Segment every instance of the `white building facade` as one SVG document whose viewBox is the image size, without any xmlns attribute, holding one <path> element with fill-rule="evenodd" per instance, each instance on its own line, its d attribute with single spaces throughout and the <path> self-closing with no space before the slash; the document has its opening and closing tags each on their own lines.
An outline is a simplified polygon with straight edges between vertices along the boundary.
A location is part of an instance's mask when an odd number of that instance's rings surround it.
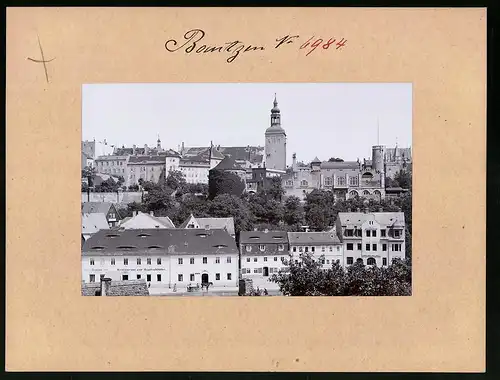
<svg viewBox="0 0 500 380">
<path fill-rule="evenodd" d="M 366 265 L 375 265 L 381 267 L 387 266 L 391 264 L 393 259 L 405 259 L 405 220 L 403 212 L 348 212 L 346 213 L 339 213 L 336 223 L 337 235 L 343 244 L 344 254 L 344 265 L 347 266 L 357 262 L 361 262 Z"/>
<path fill-rule="evenodd" d="M 329 232 L 289 232 L 288 237 L 290 248 L 291 259 L 298 263 L 300 259 L 301 254 L 310 254 L 316 260 L 322 260 L 323 269 L 328 269 L 336 262 L 343 266 L 344 265 L 343 245 L 334 230 Z"/>
<path fill-rule="evenodd" d="M 132 230 L 126 230 L 100 231 L 86 241 L 82 250 L 82 281 L 87 282 L 98 282 L 101 277 L 110 278 L 114 281 L 140 280 L 145 279 L 149 286 L 155 288 L 176 288 L 180 290 L 189 286 L 195 286 L 204 283 L 211 283 L 211 288 L 238 287 L 238 251 L 234 240 L 225 230 L 212 230 L 150 229 Z"/>
</svg>

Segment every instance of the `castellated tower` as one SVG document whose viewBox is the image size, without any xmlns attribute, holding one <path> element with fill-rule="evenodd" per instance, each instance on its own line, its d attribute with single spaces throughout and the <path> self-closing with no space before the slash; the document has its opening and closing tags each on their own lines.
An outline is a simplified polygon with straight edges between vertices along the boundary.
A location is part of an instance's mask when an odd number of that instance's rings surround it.
<svg viewBox="0 0 500 380">
<path fill-rule="evenodd" d="M 385 147 L 381 145 L 377 145 L 372 147 L 372 169 L 376 171 L 378 173 L 380 173 L 381 183 L 381 187 L 384 188 L 385 186 L 385 166 L 384 159 Z"/>
<path fill-rule="evenodd" d="M 285 131 L 281 126 L 281 116 L 275 93 L 274 106 L 271 111 L 271 126 L 265 130 L 265 158 L 266 168 L 286 171 L 286 135 Z"/>
</svg>

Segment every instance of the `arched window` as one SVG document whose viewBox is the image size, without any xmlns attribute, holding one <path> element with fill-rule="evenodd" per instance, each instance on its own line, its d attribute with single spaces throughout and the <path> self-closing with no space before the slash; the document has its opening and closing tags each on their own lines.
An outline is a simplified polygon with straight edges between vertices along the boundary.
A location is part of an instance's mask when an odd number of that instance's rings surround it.
<svg viewBox="0 0 500 380">
<path fill-rule="evenodd" d="M 337 185 L 340 186 L 345 186 L 345 177 L 343 176 L 339 176 L 341 177 L 337 177 Z"/>
<path fill-rule="evenodd" d="M 358 258 L 356 261 L 356 263 L 364 264 L 363 259 L 362 258 Z"/>
<path fill-rule="evenodd" d="M 358 192 L 353 190 L 354 191 L 352 191 L 349 193 L 350 197 L 357 197 L 359 196 Z"/>
<path fill-rule="evenodd" d="M 376 260 L 373 258 L 368 258 L 367 261 L 367 265 L 376 265 Z"/>
<path fill-rule="evenodd" d="M 362 175 L 362 179 L 365 179 L 370 180 L 374 177 L 373 176 L 371 173 L 367 172 L 366 172 Z"/>
<path fill-rule="evenodd" d="M 363 190 L 363 195 L 368 196 L 366 195 L 370 195 L 370 192 L 366 190 L 364 192 Z"/>
<path fill-rule="evenodd" d="M 375 197 L 379 200 L 381 199 L 381 192 L 377 190 L 375 190 L 374 193 Z"/>
<path fill-rule="evenodd" d="M 326 186 L 332 186 L 333 184 L 332 177 L 325 177 L 324 184 Z"/>
</svg>

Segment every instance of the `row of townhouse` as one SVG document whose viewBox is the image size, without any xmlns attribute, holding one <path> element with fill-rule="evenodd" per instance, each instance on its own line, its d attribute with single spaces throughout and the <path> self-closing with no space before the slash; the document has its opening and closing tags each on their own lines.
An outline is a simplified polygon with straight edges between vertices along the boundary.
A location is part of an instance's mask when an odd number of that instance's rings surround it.
<svg viewBox="0 0 500 380">
<path fill-rule="evenodd" d="M 237 287 L 239 278 L 268 277 L 286 267 L 289 260 L 299 261 L 301 253 L 310 253 L 314 258 L 322 260 L 323 268 L 329 268 L 335 261 L 344 267 L 359 261 L 367 265 L 387 266 L 396 258 L 405 259 L 405 226 L 403 213 L 360 213 L 339 213 L 335 228 L 326 232 L 241 231 L 239 238 L 239 250 L 234 238 L 226 228 L 211 229 L 207 228 L 196 228 L 191 218 L 183 228 L 175 229 L 161 228 L 137 229 L 100 230 L 85 241 L 82 250 L 82 281 L 95 282 L 102 278 L 110 278 L 114 281 L 145 280 L 149 286 L 185 288 L 191 285 L 210 283 L 216 288 Z"/>
<path fill-rule="evenodd" d="M 242 277 L 267 277 L 285 268 L 287 260 L 299 261 L 302 254 L 310 254 L 313 258 L 322 260 L 323 269 L 329 268 L 336 262 L 344 268 L 357 262 L 367 265 L 386 266 L 390 265 L 393 259 L 405 259 L 405 223 L 404 212 L 348 212 L 339 214 L 334 228 L 327 232 L 314 232 L 252 231 L 241 232 L 240 237 L 241 271 Z"/>
</svg>

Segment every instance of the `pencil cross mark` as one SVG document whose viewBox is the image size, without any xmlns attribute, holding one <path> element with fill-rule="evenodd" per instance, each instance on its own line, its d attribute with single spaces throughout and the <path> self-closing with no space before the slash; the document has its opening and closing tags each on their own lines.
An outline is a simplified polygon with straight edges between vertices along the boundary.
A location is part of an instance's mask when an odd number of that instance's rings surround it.
<svg viewBox="0 0 500 380">
<path fill-rule="evenodd" d="M 48 63 L 54 60 L 56 58 L 53 58 L 49 60 L 45 60 L 45 59 L 39 36 L 37 34 L 38 42 L 41 54 L 41 60 L 34 59 L 29 57 L 27 59 L 33 62 L 38 63 L 43 63 L 47 83 L 49 83 L 49 79 L 48 74 L 47 67 L 46 63 Z"/>
</svg>

